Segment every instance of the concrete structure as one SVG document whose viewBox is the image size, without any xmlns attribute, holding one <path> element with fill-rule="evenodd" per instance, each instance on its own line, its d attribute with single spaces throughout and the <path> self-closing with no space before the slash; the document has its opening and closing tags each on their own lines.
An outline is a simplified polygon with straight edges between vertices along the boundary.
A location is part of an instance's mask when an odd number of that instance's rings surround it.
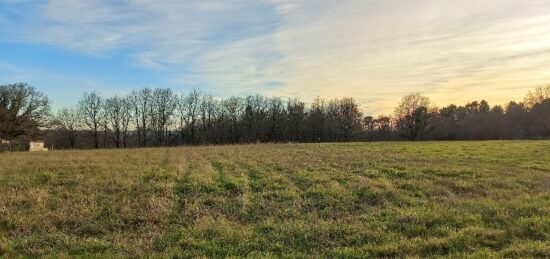
<svg viewBox="0 0 550 259">
<path fill-rule="evenodd" d="M 42 141 L 31 141 L 29 144 L 29 151 L 32 152 L 44 151 L 48 151 L 48 149 L 46 148 L 44 148 L 44 142 Z"/>
<path fill-rule="evenodd" d="M 0 144 L 10 144 L 10 141 L 9 140 L 1 139 L 0 140 Z"/>
</svg>

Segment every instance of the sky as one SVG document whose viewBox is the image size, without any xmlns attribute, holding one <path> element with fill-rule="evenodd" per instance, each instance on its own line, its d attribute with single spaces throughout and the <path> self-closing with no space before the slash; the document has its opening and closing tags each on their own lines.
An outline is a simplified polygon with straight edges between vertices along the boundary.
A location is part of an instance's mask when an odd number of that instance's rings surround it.
<svg viewBox="0 0 550 259">
<path fill-rule="evenodd" d="M 434 105 L 463 104 L 469 101 L 485 99 L 491 104 L 504 104 L 511 100 L 521 100 L 530 89 L 550 83 L 550 0 L 340 0 L 93 0 L 0 0 L 0 84 L 27 82 L 49 96 L 54 108 L 75 104 L 84 92 L 97 91 L 104 95 L 125 94 L 132 90 L 147 87 L 168 87 L 181 94 L 196 88 L 218 97 L 258 94 L 311 101 L 317 96 L 328 98 L 354 97 L 365 113 L 374 115 L 391 113 L 402 96 L 414 91 L 429 96 Z"/>
</svg>

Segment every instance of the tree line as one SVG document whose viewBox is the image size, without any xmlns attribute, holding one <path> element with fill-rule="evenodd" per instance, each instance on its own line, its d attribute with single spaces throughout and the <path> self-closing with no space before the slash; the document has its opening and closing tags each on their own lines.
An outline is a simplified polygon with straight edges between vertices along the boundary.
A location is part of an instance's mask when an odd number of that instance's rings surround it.
<svg viewBox="0 0 550 259">
<path fill-rule="evenodd" d="M 484 100 L 471 102 L 461 106 L 452 104 L 441 108 L 433 107 L 428 97 L 415 93 L 404 96 L 392 115 L 371 116 L 363 114 L 354 98 L 329 99 L 317 98 L 310 104 L 294 98 L 286 99 L 256 95 L 240 97 L 217 98 L 194 89 L 186 94 L 178 94 L 167 88 L 147 88 L 136 90 L 125 96 L 116 95 L 105 97 L 96 92 L 85 93 L 75 106 L 62 108 L 52 115 L 47 97 L 25 83 L 0 86 L 0 139 L 11 140 L 21 138 L 45 138 L 47 145 L 59 148 L 111 148 L 252 143 L 265 142 L 339 142 L 352 141 L 417 140 L 550 139 L 550 85 L 538 88 L 528 93 L 523 102 L 510 102 L 504 106 L 491 106 Z"/>
</svg>

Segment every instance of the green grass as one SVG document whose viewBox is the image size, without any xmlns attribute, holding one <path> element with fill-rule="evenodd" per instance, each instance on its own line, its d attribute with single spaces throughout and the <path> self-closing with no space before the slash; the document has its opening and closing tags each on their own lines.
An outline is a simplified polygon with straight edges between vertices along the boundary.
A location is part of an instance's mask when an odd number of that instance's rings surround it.
<svg viewBox="0 0 550 259">
<path fill-rule="evenodd" d="M 83 151 L 58 151 L 43 153 L 0 153 L 0 257 L 29 256 L 70 256 L 101 257 L 105 256 L 220 257 L 234 256 L 263 257 L 470 257 L 550 257 L 550 141 L 490 141 L 486 142 L 450 142 L 251 145 L 235 146 Z"/>
</svg>

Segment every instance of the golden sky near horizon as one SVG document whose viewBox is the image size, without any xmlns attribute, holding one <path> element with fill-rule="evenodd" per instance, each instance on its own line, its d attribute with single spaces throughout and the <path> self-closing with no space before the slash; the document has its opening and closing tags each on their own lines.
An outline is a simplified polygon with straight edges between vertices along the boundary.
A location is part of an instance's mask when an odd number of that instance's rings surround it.
<svg viewBox="0 0 550 259">
<path fill-rule="evenodd" d="M 550 82 L 550 1 L 379 1 L 369 6 L 363 1 L 344 1 L 333 7 L 319 10 L 315 19 L 304 23 L 296 21 L 289 15 L 288 26 L 284 26 L 277 32 L 267 37 L 239 43 L 226 50 L 222 50 L 216 60 L 236 60 L 254 46 L 268 46 L 273 43 L 285 55 L 276 65 L 262 71 L 271 78 L 280 78 L 284 87 L 272 90 L 271 94 L 301 95 L 305 99 L 310 99 L 315 95 L 327 97 L 338 97 L 353 96 L 361 102 L 365 110 L 374 114 L 391 113 L 402 95 L 412 92 L 420 92 L 430 97 L 434 105 L 463 104 L 470 101 L 484 99 L 494 105 L 506 103 L 511 100 L 522 100 L 530 89 Z"/>
</svg>

